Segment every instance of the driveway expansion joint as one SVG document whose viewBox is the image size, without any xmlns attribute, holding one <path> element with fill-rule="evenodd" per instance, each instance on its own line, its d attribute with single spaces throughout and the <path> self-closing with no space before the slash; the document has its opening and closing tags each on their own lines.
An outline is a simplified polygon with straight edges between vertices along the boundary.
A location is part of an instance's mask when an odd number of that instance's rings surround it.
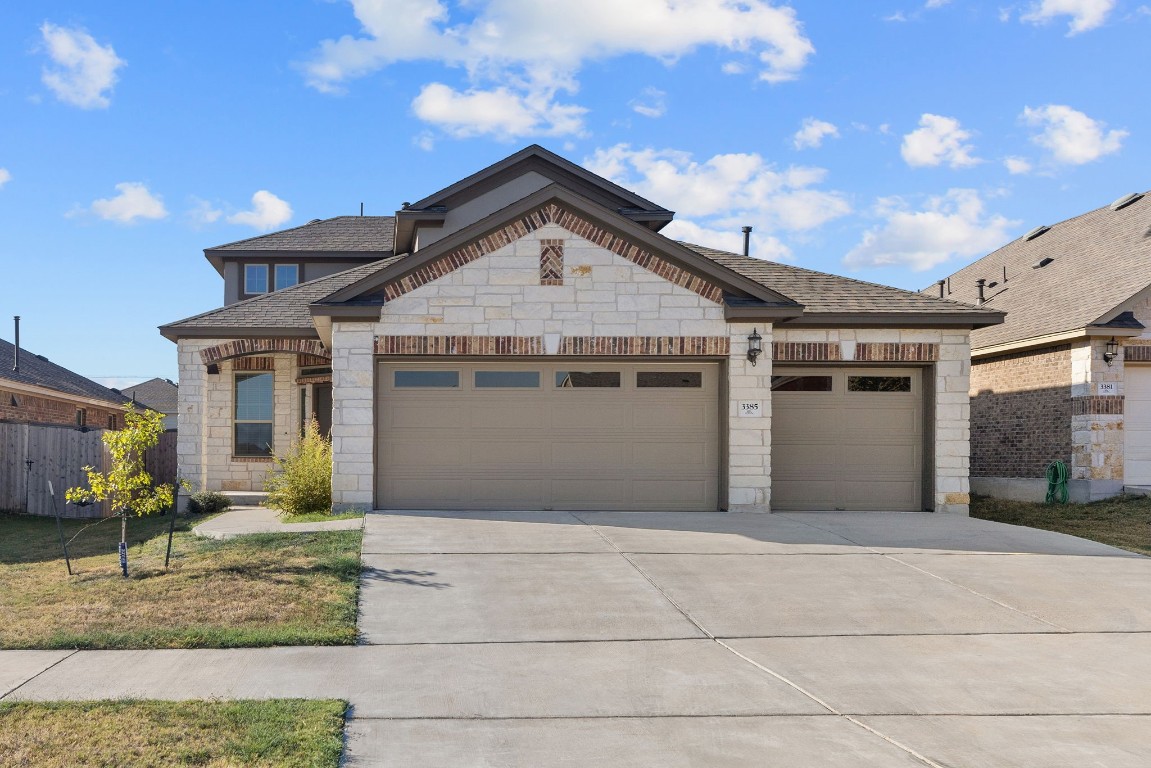
<svg viewBox="0 0 1151 768">
<path fill-rule="evenodd" d="M 80 649 L 73 649 L 72 651 L 30 677 L 24 680 L 0 696 L 0 702 L 15 693 L 22 688 L 73 656 L 80 652 Z"/>
</svg>

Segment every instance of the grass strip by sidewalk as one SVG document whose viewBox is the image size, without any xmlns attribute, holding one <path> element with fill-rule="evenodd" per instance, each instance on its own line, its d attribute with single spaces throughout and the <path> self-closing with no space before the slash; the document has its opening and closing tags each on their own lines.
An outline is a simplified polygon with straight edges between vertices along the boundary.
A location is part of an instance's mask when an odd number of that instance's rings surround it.
<svg viewBox="0 0 1151 768">
<path fill-rule="evenodd" d="M 67 576 L 53 519 L 0 514 L 0 649 L 44 649 L 183 648 L 352 644 L 356 637 L 356 609 L 362 533 L 358 530 L 252 535 L 221 541 L 196 537 L 189 528 L 202 520 L 179 518 L 169 572 L 163 570 L 168 518 L 130 520 L 129 579 L 120 577 L 117 554 L 119 521 L 105 522 L 81 532 L 71 546 L 74 576 Z M 92 521 L 66 521 L 65 536 L 70 537 Z"/>
<path fill-rule="evenodd" d="M 279 521 L 287 524 L 325 522 L 354 519 L 361 519 L 365 517 L 364 511 L 350 511 L 341 513 L 308 513 L 294 514 L 280 513 Z"/>
<path fill-rule="evenodd" d="M 970 507 L 970 516 L 987 520 L 1048 530 L 1077 536 L 1145 555 L 1151 555 L 1151 498 L 1142 496 L 1121 496 L 1085 504 L 1049 504 L 1013 501 L 973 495 Z"/>
<path fill-rule="evenodd" d="M 211 768 L 336 768 L 339 764 L 346 704 L 341 701 L 270 700 L 266 701 L 132 701 L 57 703 L 0 703 L 0 766 L 35 766 L 39 768 L 115 767 L 120 768 L 156 768 L 171 766 L 201 766 Z"/>
</svg>

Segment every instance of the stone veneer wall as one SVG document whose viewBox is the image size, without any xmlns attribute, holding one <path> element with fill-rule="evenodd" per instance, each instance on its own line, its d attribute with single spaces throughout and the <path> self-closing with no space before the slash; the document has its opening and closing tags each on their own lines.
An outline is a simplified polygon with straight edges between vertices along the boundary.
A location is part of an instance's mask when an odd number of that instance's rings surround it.
<svg viewBox="0 0 1151 768">
<path fill-rule="evenodd" d="M 416 280 L 384 305 L 379 323 L 336 322 L 333 334 L 333 399 L 334 495 L 337 506 L 368 508 L 374 501 L 374 350 L 376 337 L 473 337 L 542 338 L 544 356 L 577 349 L 597 349 L 597 338 L 728 337 L 729 433 L 728 499 L 731 510 L 767 510 L 770 502 L 770 360 L 761 359 L 755 368 L 746 361 L 747 338 L 753 325 L 726 323 L 723 309 L 707 286 L 677 274 L 678 285 L 609 249 L 591 242 L 554 223 L 545 223 L 480 256 L 470 257 L 450 272 L 436 273 L 432 281 Z M 541 285 L 541 241 L 563 241 L 563 285 Z M 763 402 L 761 418 L 738 418 L 739 399 Z M 567 213 L 566 223 L 587 233 L 594 230 L 585 222 L 573 222 Z M 630 341 L 628 349 L 654 348 L 646 341 Z M 769 346 L 772 329 L 756 324 Z M 521 347 L 513 341 L 504 341 L 512 351 Z"/>
<path fill-rule="evenodd" d="M 269 361 L 274 368 L 274 451 L 281 453 L 286 451 L 298 434 L 300 403 L 296 381 L 297 354 L 284 352 L 261 353 L 257 364 L 246 363 L 255 358 L 243 357 L 219 361 L 219 374 L 208 374 L 201 352 L 230 341 L 219 339 L 187 339 L 178 342 L 180 385 L 180 408 L 178 416 L 177 460 L 179 476 L 187 479 L 193 490 L 262 491 L 265 477 L 273 466 L 271 460 L 260 457 L 233 457 L 234 372 L 246 369 L 265 369 Z"/>
<path fill-rule="evenodd" d="M 1056 458 L 1071 465 L 1072 443 L 1072 350 L 1070 344 L 1055 347 L 977 359 L 972 362 L 970 391 L 971 397 L 972 438 L 971 477 L 1023 478 L 1044 478 L 1047 465 Z"/>
<path fill-rule="evenodd" d="M 969 502 L 970 408 L 969 399 L 970 355 L 969 332 L 965 330 L 907 329 L 847 329 L 815 330 L 776 328 L 773 335 L 777 350 L 790 354 L 789 359 L 815 362 L 819 359 L 841 362 L 887 360 L 895 364 L 916 362 L 927 367 L 933 384 L 934 414 L 927 413 L 928 429 L 933 429 L 933 445 L 925 458 L 934 488 L 935 512 L 967 514 Z"/>
<path fill-rule="evenodd" d="M 1108 338 L 1095 338 L 1074 342 L 1071 352 L 1071 388 L 1073 411 L 1070 419 L 1072 450 L 1070 469 L 1073 500 L 1084 501 L 1100 499 L 1122 491 L 1124 466 L 1123 365 L 1122 355 L 1108 367 L 1102 357 Z M 1113 397 L 1096 397 L 1097 385 L 1101 382 L 1111 382 L 1117 384 L 1118 394 Z"/>
</svg>

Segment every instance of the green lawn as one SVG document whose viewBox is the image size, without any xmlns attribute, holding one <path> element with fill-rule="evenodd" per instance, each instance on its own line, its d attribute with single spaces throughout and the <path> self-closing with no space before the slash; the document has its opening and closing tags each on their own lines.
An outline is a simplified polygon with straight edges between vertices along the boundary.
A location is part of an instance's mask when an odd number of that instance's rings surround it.
<svg viewBox="0 0 1151 768">
<path fill-rule="evenodd" d="M 171 648 L 338 644 L 354 644 L 361 531 L 340 531 L 306 534 L 263 534 L 222 541 L 197 538 L 189 529 L 201 519 L 179 518 L 170 571 L 163 571 L 168 519 L 132 519 L 129 524 L 129 579 L 120 577 L 116 552 L 120 522 L 111 519 L 80 532 L 93 521 L 65 521 L 65 538 L 79 534 L 70 546 L 75 576 L 67 576 L 53 519 L 0 514 L 0 648 Z"/>
<path fill-rule="evenodd" d="M 1096 541 L 1145 555 L 1151 555 L 1151 498 L 1140 496 L 1122 496 L 1087 504 L 1051 504 L 1020 502 L 977 496 L 973 496 L 971 504 L 971 516 L 982 519 L 1060 532 Z"/>
<path fill-rule="evenodd" d="M 200 766 L 209 768 L 337 768 L 342 750 L 342 735 L 346 703 L 339 701 L 272 700 L 268 701 L 197 701 L 175 702 L 137 701 L 67 703 L 0 703 L 0 766 L 34 766 L 38 768 L 156 768 L 172 766 Z"/>
<path fill-rule="evenodd" d="M 365 517 L 364 511 L 350 511 L 342 513 L 326 513 L 322 512 L 316 513 L 289 514 L 281 512 L 279 518 L 281 522 L 290 524 L 295 523 L 327 522 L 331 521 L 354 519 L 361 519 Z"/>
</svg>

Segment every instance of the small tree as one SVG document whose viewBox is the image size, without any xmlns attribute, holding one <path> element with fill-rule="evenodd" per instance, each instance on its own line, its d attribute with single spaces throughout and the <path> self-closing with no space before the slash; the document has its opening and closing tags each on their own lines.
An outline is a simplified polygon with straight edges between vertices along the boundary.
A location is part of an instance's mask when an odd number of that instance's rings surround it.
<svg viewBox="0 0 1151 768">
<path fill-rule="evenodd" d="M 109 502 L 114 515 L 119 516 L 121 521 L 120 560 L 123 577 L 128 577 L 126 550 L 127 519 L 133 514 L 140 517 L 161 513 L 173 505 L 174 489 L 170 483 L 154 487 L 152 478 L 145 468 L 144 459 L 146 450 L 157 445 L 164 430 L 163 414 L 150 410 L 139 412 L 129 407 L 125 414 L 125 427 L 119 431 L 107 430 L 101 438 L 111 454 L 111 470 L 104 474 L 89 466 L 84 467 L 90 488 L 69 488 L 65 498 L 70 502 Z"/>
<path fill-rule="evenodd" d="M 332 500 L 331 476 L 332 472 L 332 443 L 320 433 L 317 422 L 314 418 L 308 420 L 303 436 L 284 457 L 273 456 L 276 471 L 265 480 L 266 506 L 292 514 L 303 514 L 321 512 L 330 512 Z"/>
</svg>

